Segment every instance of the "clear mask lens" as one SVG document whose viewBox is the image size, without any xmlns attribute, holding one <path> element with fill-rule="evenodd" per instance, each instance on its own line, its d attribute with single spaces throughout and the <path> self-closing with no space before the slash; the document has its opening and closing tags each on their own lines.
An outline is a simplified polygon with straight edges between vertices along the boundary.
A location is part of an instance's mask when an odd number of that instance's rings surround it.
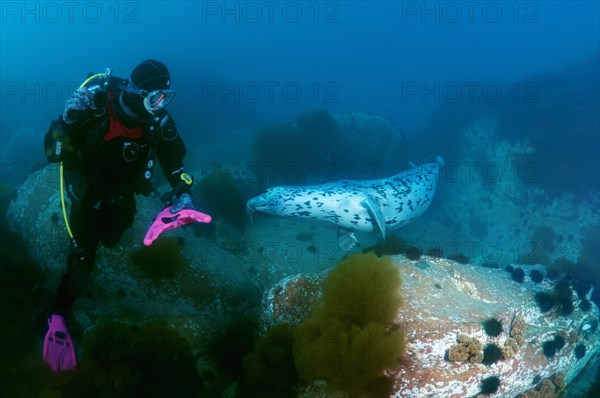
<svg viewBox="0 0 600 398">
<path fill-rule="evenodd" d="M 155 111 L 166 107 L 172 100 L 174 96 L 174 91 L 170 90 L 156 90 L 149 93 L 144 99 L 144 104 L 147 110 L 151 111 Z"/>
</svg>

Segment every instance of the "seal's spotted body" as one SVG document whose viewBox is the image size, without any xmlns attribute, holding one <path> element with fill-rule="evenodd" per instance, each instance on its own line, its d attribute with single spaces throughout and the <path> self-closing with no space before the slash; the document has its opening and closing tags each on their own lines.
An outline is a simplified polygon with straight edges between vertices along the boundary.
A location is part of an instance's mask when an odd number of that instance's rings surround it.
<svg viewBox="0 0 600 398">
<path fill-rule="evenodd" d="M 388 178 L 364 181 L 356 180 L 346 180 L 311 186 L 282 186 L 269 189 L 263 194 L 250 199 L 246 205 L 250 214 L 256 211 L 274 215 L 299 217 L 329 221 L 339 226 L 353 231 L 374 232 L 380 231 L 384 237 L 387 231 L 401 227 L 419 217 L 429 206 L 434 194 L 440 168 L 443 164 L 442 158 L 437 157 L 435 162 L 425 164 Z"/>
</svg>

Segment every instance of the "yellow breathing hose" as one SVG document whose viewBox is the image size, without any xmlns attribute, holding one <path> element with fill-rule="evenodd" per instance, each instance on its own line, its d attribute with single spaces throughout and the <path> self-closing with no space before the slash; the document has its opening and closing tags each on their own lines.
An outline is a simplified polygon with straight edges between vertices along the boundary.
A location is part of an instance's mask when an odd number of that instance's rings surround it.
<svg viewBox="0 0 600 398">
<path fill-rule="evenodd" d="M 63 164 L 64 162 L 60 161 L 59 166 L 59 171 L 60 179 L 59 177 L 60 189 L 60 193 L 61 205 L 63 214 L 63 218 L 65 223 L 68 234 L 72 241 L 75 242 L 73 234 L 71 230 L 67 215 L 66 208 L 64 190 Z M 96 78 L 105 77 L 107 76 L 107 73 L 99 73 L 93 75 L 89 77 L 81 84 L 79 88 L 83 88 L 91 81 Z"/>
<path fill-rule="evenodd" d="M 104 77 L 108 74 L 104 73 L 97 73 L 99 74 L 95 74 L 89 77 L 81 84 L 79 88 L 83 88 L 88 83 L 92 80 L 96 78 Z"/>
<path fill-rule="evenodd" d="M 61 160 L 59 170 L 60 168 L 60 192 L 61 204 L 63 215 L 63 216 L 67 231 L 71 239 L 74 239 L 73 233 L 72 233 L 66 212 L 66 208 L 64 196 L 64 187 L 63 168 L 63 164 Z"/>
</svg>

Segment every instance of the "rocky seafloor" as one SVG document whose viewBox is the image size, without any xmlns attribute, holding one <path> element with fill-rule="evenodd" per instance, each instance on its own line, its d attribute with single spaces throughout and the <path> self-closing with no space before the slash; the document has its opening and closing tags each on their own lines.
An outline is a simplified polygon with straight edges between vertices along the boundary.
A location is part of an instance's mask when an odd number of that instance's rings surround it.
<svg viewBox="0 0 600 398">
<path fill-rule="evenodd" d="M 558 396 L 590 364 L 599 360 L 598 308 L 592 303 L 584 310 L 582 304 L 594 290 L 586 290 L 583 298 L 566 284 L 573 308 L 568 314 L 558 306 L 542 311 L 534 293 L 555 290 L 561 279 L 548 279 L 535 283 L 530 275 L 535 268 L 544 272 L 543 266 L 529 267 L 521 283 L 507 270 L 425 256 L 413 261 L 400 254 L 392 258 L 401 275 L 403 303 L 394 322 L 403 331 L 407 341 L 406 351 L 396 367 L 388 370 L 388 376 L 393 377 L 393 397 L 477 397 L 483 378 L 499 377 L 498 397 L 529 396 Z M 345 253 L 337 248 L 334 228 L 330 225 L 283 218 L 259 217 L 243 233 L 219 220 L 210 238 L 187 227 L 169 231 L 167 237 L 176 238 L 182 264 L 169 273 L 154 275 L 135 262 L 131 254 L 140 251 L 142 237 L 159 204 L 155 198 L 138 198 L 138 213 L 133 227 L 124 234 L 121 244 L 111 250 L 99 248 L 96 268 L 90 287 L 76 305 L 76 313 L 83 329 L 92 328 L 96 320 L 105 315 L 139 320 L 154 317 L 164 318 L 189 341 L 194 353 L 202 353 L 211 337 L 222 330 L 226 321 L 256 305 L 261 307 L 261 328 L 264 332 L 277 323 L 300 324 L 320 298 L 321 285 L 328 272 Z M 14 231 L 27 237 L 28 250 L 49 275 L 44 284 L 49 293 L 55 291 L 65 266 L 68 242 L 60 210 L 59 196 L 56 187 L 57 166 L 50 165 L 31 176 L 20 188 L 8 211 L 8 218 Z M 481 324 L 490 318 L 497 319 L 504 326 L 497 336 L 487 336 Z M 484 359 L 487 345 L 496 345 L 504 354 L 497 360 Z M 544 344 L 555 341 L 557 335 L 564 343 L 550 355 Z M 365 234 L 359 237 L 363 247 L 376 243 L 378 236 Z M 525 326 L 521 332 L 513 331 L 516 319 Z M 585 353 L 576 355 L 577 346 L 585 346 Z M 171 259 L 162 260 L 166 268 Z M 312 391 L 308 386 L 304 396 Z"/>
<path fill-rule="evenodd" d="M 598 293 L 579 283 L 598 269 L 593 236 L 600 221 L 596 204 L 567 193 L 549 200 L 536 182 L 515 177 L 518 157 L 536 150 L 526 142 L 509 142 L 496 136 L 496 120 L 482 117 L 459 133 L 466 142 L 460 160 L 446 159 L 432 206 L 420 219 L 395 233 L 418 250 L 396 255 L 403 250 L 387 250 L 403 281 L 399 291 L 404 301 L 390 327 L 402 330 L 407 342 L 403 356 L 384 372 L 392 380 L 390 397 L 477 397 L 485 380 L 497 385 L 495 397 L 581 396 L 599 362 L 598 309 L 591 296 Z M 162 203 L 156 198 L 137 197 L 137 214 L 132 228 L 126 231 L 118 245 L 110 249 L 99 247 L 92 282 L 75 304 L 73 321 L 79 335 L 91 334 L 106 317 L 135 324 L 158 318 L 186 339 L 200 374 L 207 374 L 219 396 L 235 396 L 236 382 L 219 375 L 210 356 L 215 340 L 240 319 L 260 312 L 259 330 L 263 334 L 280 324 L 298 325 L 311 316 L 312 308 L 320 302 L 326 275 L 348 254 L 338 247 L 335 225 L 255 214 L 253 222 L 240 227 L 217 215 L 210 226 L 192 226 L 169 231 L 150 248 L 143 248 L 142 238 Z M 7 220 L 13 232 L 22 238 L 26 250 L 44 275 L 34 293 L 50 303 L 65 269 L 69 242 L 61 211 L 57 164 L 28 169 L 8 209 Z M 397 128 L 383 118 L 365 114 L 334 114 L 338 124 L 336 140 L 344 140 L 343 168 L 371 175 L 364 162 L 365 152 L 384 153 L 376 169 L 394 169 L 396 147 L 387 145 L 390 136 L 398 136 Z M 240 168 L 227 163 L 237 142 L 218 148 L 191 149 L 190 163 L 199 180 L 223 166 L 248 196 L 260 194 L 256 177 L 237 172 Z M 310 397 L 343 396 L 317 382 L 295 389 L 295 396 Z M 357 233 L 360 251 L 381 243 L 381 234 Z M 503 326 L 496 335 L 487 334 L 483 325 L 493 319 Z M 375 137 L 366 148 L 361 142 L 363 136 Z M 193 163 L 216 156 L 215 163 Z M 501 173 L 488 175 L 482 170 Z"/>
</svg>

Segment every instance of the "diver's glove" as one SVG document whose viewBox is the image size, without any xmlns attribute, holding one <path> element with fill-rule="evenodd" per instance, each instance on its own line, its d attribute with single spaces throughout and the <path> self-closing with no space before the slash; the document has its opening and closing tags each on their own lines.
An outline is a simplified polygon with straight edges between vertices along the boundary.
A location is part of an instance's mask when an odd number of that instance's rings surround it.
<svg viewBox="0 0 600 398">
<path fill-rule="evenodd" d="M 104 114 L 104 107 L 106 100 L 106 92 L 102 90 L 100 86 L 97 85 L 89 87 L 82 87 L 74 91 L 68 99 L 62 116 L 64 121 L 67 125 L 72 125 L 83 120 L 84 118 L 92 116 L 100 116 Z"/>
<path fill-rule="evenodd" d="M 170 210 L 171 213 L 176 213 L 184 209 L 194 209 L 194 205 L 193 204 L 191 195 L 187 193 L 182 193 L 179 197 L 177 201 L 172 207 Z"/>
</svg>

